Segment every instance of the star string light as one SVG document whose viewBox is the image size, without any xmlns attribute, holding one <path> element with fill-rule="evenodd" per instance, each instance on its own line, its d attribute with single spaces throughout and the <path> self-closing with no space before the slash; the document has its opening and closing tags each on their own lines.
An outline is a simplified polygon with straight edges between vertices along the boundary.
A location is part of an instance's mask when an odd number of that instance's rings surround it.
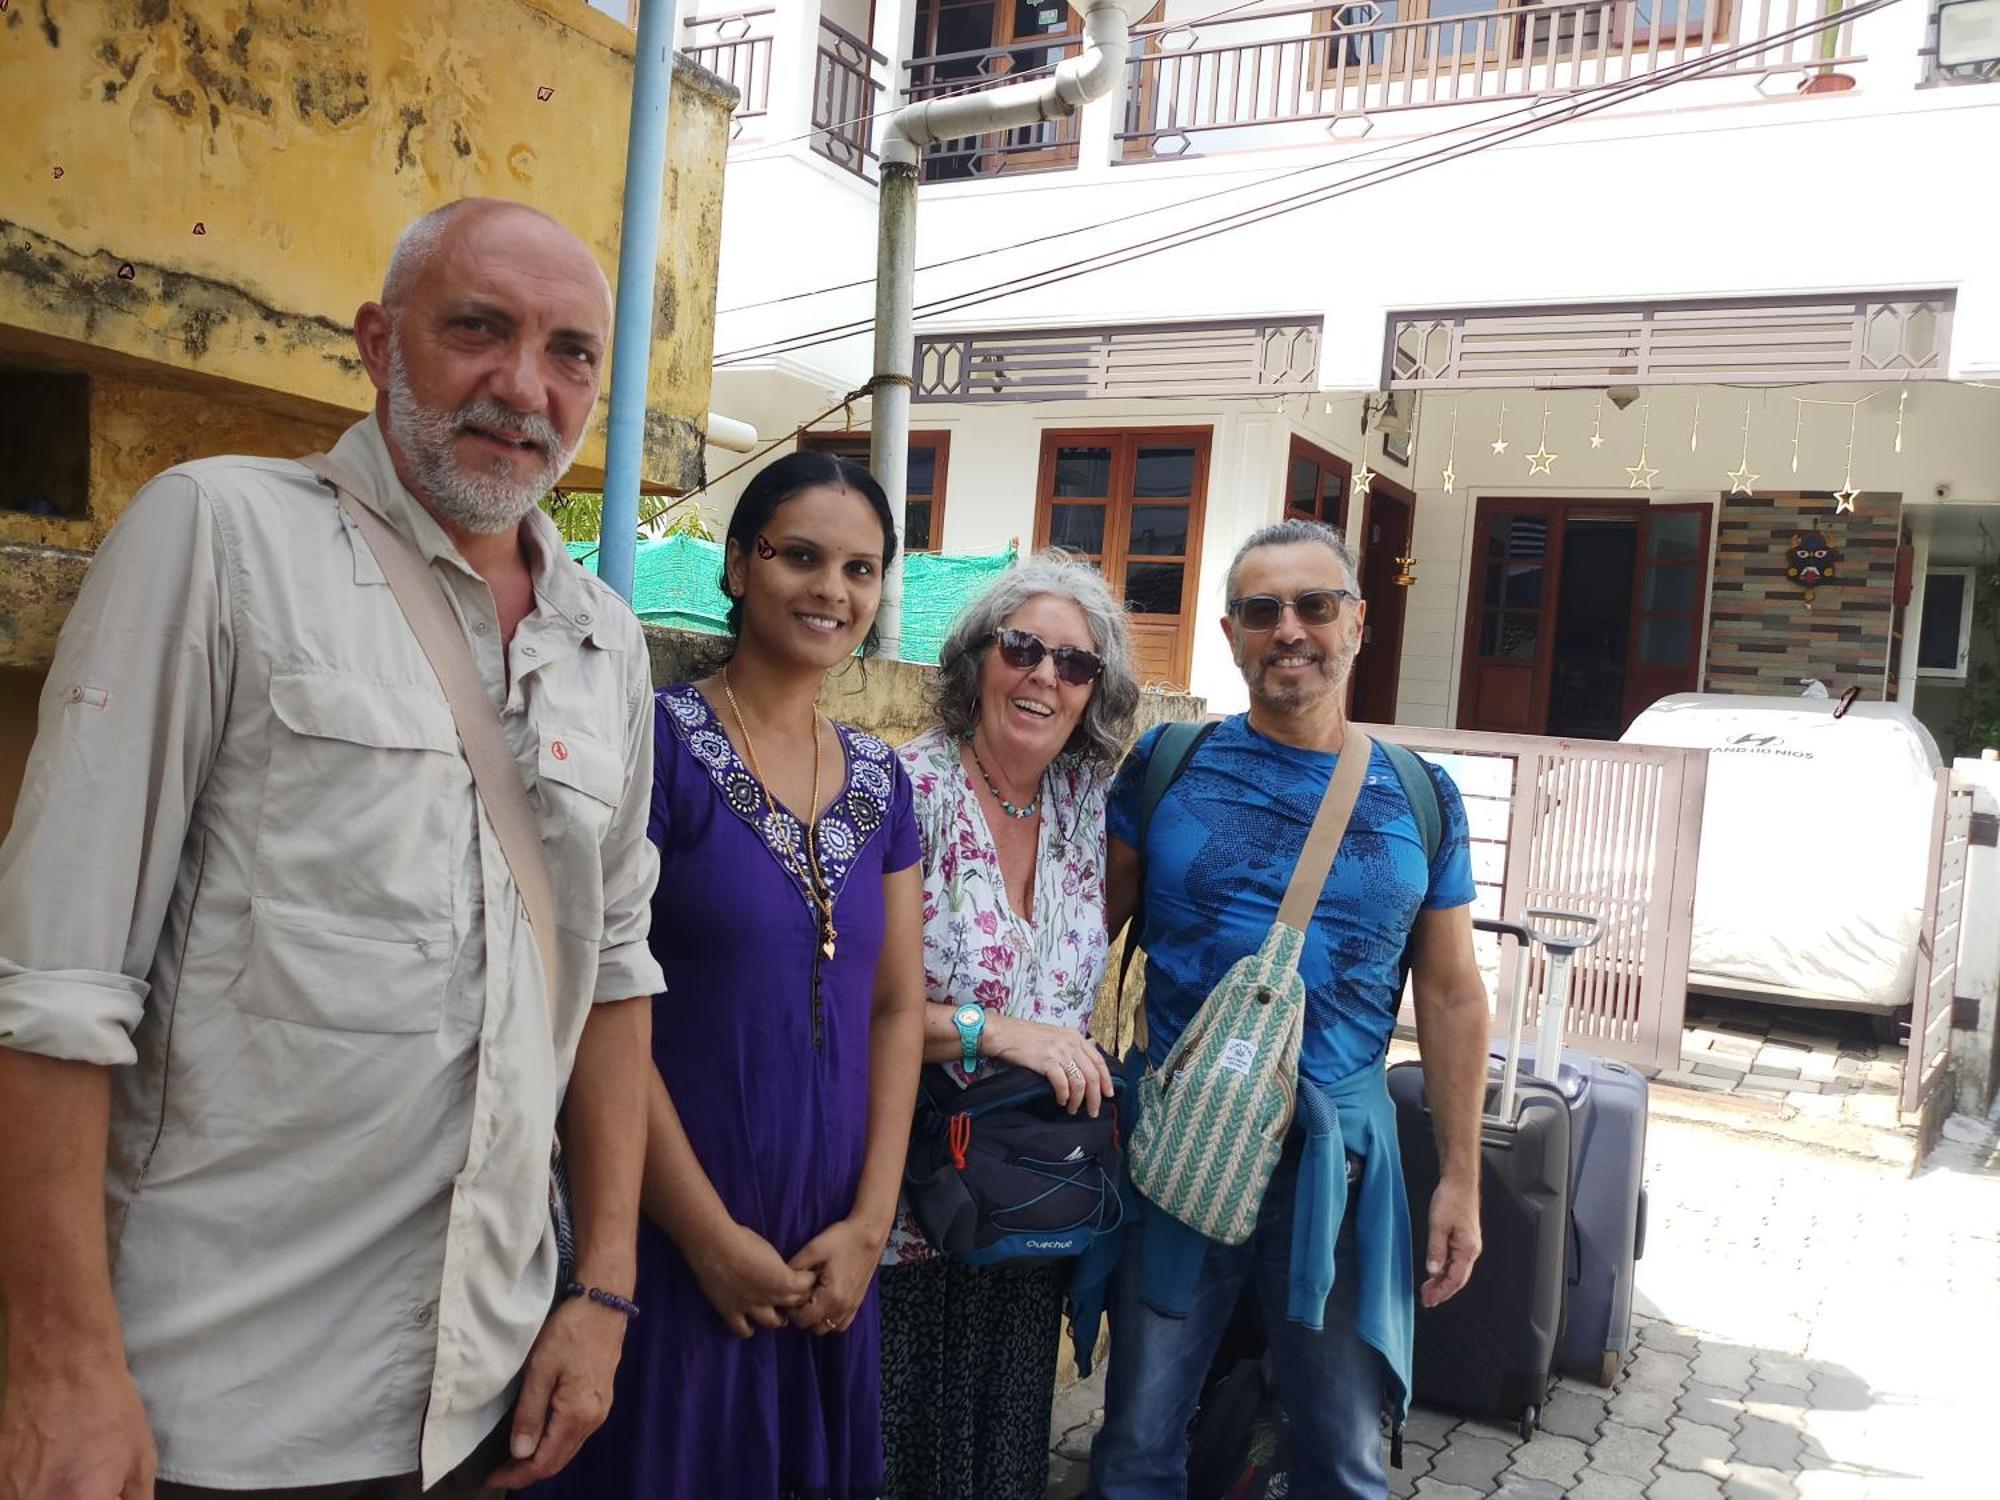
<svg viewBox="0 0 2000 1500">
<path fill-rule="evenodd" d="M 1642 407 L 1642 447 L 1638 462 L 1625 470 L 1629 476 L 1628 489 L 1651 490 L 1655 479 L 1660 471 L 1656 468 L 1649 466 L 1650 416 L 1650 395 L 1648 394 Z"/>
<path fill-rule="evenodd" d="M 1853 472 L 1853 454 L 1860 402 L 1850 404 L 1850 429 L 1847 441 L 1843 485 L 1834 495 L 1836 514 L 1855 513 L 1859 491 L 1854 487 Z"/>
<path fill-rule="evenodd" d="M 1441 475 L 1443 493 L 1450 494 L 1454 492 L 1456 476 L 1455 465 L 1456 444 L 1458 429 L 1458 408 L 1455 401 L 1451 410 L 1451 426 L 1447 459 Z"/>
<path fill-rule="evenodd" d="M 1350 485 L 1350 497 L 1356 502 L 1362 502 L 1367 499 L 1373 479 L 1377 476 L 1376 472 L 1369 468 L 1365 456 L 1360 465 L 1352 474 Z"/>
<path fill-rule="evenodd" d="M 1745 394 L 1739 466 L 1726 474 L 1731 481 L 1730 495 L 1750 495 L 1759 474 L 1748 469 L 1747 458 L 1751 408 L 1751 397 Z"/>
<path fill-rule="evenodd" d="M 1906 384 L 1899 392 L 1895 423 L 1894 452 L 1901 455 L 1903 449 L 1905 411 L 1908 393 Z"/>
<path fill-rule="evenodd" d="M 1496 438 L 1490 446 L 1494 455 L 1504 455 L 1509 447 L 1509 443 L 1505 435 L 1505 426 L 1507 411 L 1507 403 L 1504 397 L 1501 403 Z"/>
<path fill-rule="evenodd" d="M 1689 450 L 1691 454 L 1698 451 L 1702 409 L 1702 391 L 1697 388 L 1694 406 L 1690 437 Z"/>
<path fill-rule="evenodd" d="M 1560 455 L 1548 450 L 1547 434 L 1550 411 L 1549 397 L 1545 393 L 1544 408 L 1542 414 L 1538 451 L 1526 455 L 1530 475 L 1552 475 L 1552 465 Z"/>
<path fill-rule="evenodd" d="M 1791 448 L 1791 472 L 1795 477 L 1799 471 L 1801 433 L 1804 405 L 1795 398 L 1795 425 Z"/>
<path fill-rule="evenodd" d="M 1599 449 L 1603 446 L 1604 440 L 1601 432 L 1604 392 L 1600 389 L 1597 394 L 1593 419 L 1593 429 L 1590 438 L 1590 445 L 1593 450 Z"/>
</svg>

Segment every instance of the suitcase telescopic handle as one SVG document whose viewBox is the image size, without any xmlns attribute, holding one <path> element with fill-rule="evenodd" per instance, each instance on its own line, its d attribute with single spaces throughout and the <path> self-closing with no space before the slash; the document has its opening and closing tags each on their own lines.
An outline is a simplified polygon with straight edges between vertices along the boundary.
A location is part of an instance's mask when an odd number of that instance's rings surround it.
<svg viewBox="0 0 2000 1500">
<path fill-rule="evenodd" d="M 1497 920 L 1476 918 L 1473 925 L 1477 931 L 1515 940 L 1520 950 L 1516 961 L 1514 990 L 1509 1011 L 1506 1048 L 1501 1071 L 1497 1116 L 1501 1123 L 1511 1126 L 1514 1119 L 1521 1043 L 1524 1024 L 1526 987 L 1528 970 L 1528 951 L 1534 937 L 1524 925 Z"/>
<path fill-rule="evenodd" d="M 1603 936 L 1603 920 L 1592 914 L 1557 908 L 1535 907 L 1524 912 L 1525 923 L 1533 940 L 1541 944 L 1547 956 L 1536 1056 L 1536 1073 L 1554 1083 L 1559 1083 L 1563 1044 L 1567 1027 L 1567 1009 L 1572 961 L 1578 952 L 1597 943 Z"/>
</svg>

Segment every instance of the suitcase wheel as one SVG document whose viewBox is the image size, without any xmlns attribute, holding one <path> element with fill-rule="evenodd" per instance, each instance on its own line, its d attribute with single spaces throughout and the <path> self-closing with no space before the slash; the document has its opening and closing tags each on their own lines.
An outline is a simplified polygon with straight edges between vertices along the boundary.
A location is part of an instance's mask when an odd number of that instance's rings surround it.
<svg viewBox="0 0 2000 1500">
<path fill-rule="evenodd" d="M 1531 1440 L 1539 1428 L 1541 1409 L 1539 1405 L 1531 1404 L 1522 1411 L 1517 1423 L 1517 1431 L 1523 1441 Z"/>
</svg>

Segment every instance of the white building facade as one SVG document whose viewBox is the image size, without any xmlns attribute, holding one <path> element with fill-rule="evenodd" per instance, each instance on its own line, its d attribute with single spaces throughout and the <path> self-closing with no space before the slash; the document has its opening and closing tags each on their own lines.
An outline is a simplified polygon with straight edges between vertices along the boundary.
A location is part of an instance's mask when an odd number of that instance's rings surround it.
<svg viewBox="0 0 2000 1500">
<path fill-rule="evenodd" d="M 1132 612 L 1145 673 L 1235 709 L 1243 693 L 1218 629 L 1227 563 L 1244 536 L 1289 513 L 1343 525 L 1359 552 L 1371 630 L 1354 686 L 1358 718 L 1610 739 L 1663 692 L 1797 692 L 1802 678 L 1913 702 L 1946 740 L 1978 654 L 1970 602 L 2000 536 L 2000 219 L 1989 184 L 2000 142 L 2000 44 L 1992 0 L 1672 0 L 1516 5 L 1497 0 L 1374 0 L 1342 7 L 1169 0 L 1140 17 L 1122 85 L 1073 120 L 932 150 L 919 194 L 917 365 L 908 525 L 913 545 L 959 553 L 1065 544 L 1096 558 Z M 743 90 L 726 191 L 715 407 L 775 437 L 864 451 L 877 214 L 872 143 L 887 111 L 906 98 L 1028 75 L 1081 45 L 1077 13 L 1049 0 L 778 0 L 757 10 L 703 5 L 684 21 L 681 47 Z M 1834 574 L 1810 593 L 1788 573 L 1794 544 L 1831 555 Z M 704 503 L 724 514 L 748 470 L 714 484 Z"/>
</svg>

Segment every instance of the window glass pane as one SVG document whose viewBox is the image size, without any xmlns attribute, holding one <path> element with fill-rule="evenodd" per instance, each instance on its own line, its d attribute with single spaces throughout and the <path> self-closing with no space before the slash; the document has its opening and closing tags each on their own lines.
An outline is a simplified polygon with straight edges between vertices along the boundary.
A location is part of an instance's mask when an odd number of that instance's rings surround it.
<svg viewBox="0 0 2000 1500">
<path fill-rule="evenodd" d="M 1287 507 L 1316 514 L 1316 486 L 1319 470 L 1309 459 L 1294 455 L 1289 462 L 1285 502 Z"/>
<path fill-rule="evenodd" d="M 1054 480 L 1054 494 L 1058 497 L 1106 497 L 1109 492 L 1111 453 L 1109 448 L 1089 447 L 1063 447 L 1058 449 Z"/>
<path fill-rule="evenodd" d="M 930 496 L 934 493 L 937 455 L 934 447 L 929 444 L 912 443 L 908 453 L 906 494 Z"/>
<path fill-rule="evenodd" d="M 906 550 L 917 551 L 932 550 L 935 546 L 931 533 L 933 504 L 927 500 L 906 502 L 905 510 L 904 543 Z"/>
<path fill-rule="evenodd" d="M 1184 497 L 1192 494 L 1195 450 L 1192 446 L 1143 446 L 1138 449 L 1133 491 L 1135 498 L 1158 497 Z"/>
<path fill-rule="evenodd" d="M 1101 505 L 1075 504 L 1067 505 L 1052 505 L 1049 537 L 1050 545 L 1090 555 L 1100 554 L 1104 548 L 1105 508 Z"/>
<path fill-rule="evenodd" d="M 1926 575 L 1918 656 L 1919 670 L 1956 671 L 1959 665 L 1959 633 L 1967 578 L 1963 575 L 1933 572 Z"/>
<path fill-rule="evenodd" d="M 1064 31 L 1066 27 L 1069 10 L 1067 0 L 1014 0 L 1013 34 L 1017 38 Z"/>
<path fill-rule="evenodd" d="M 1694 607 L 1696 570 L 1690 565 L 1654 565 L 1646 568 L 1643 595 L 1643 609 L 1648 612 L 1688 611 Z"/>
<path fill-rule="evenodd" d="M 1483 617 L 1481 625 L 1480 654 L 1485 657 L 1524 660 L 1533 660 L 1537 653 L 1539 625 L 1539 616 L 1530 613 L 1503 611 L 1487 611 Z"/>
<path fill-rule="evenodd" d="M 1699 513 L 1655 514 L 1649 518 L 1648 556 L 1655 560 L 1694 560 L 1698 555 L 1707 527 L 1707 517 Z"/>
<path fill-rule="evenodd" d="M 1135 555 L 1185 556 L 1189 526 L 1190 506 L 1155 504 L 1133 506 L 1130 515 L 1128 553 Z"/>
<path fill-rule="evenodd" d="M 1649 664 L 1676 663 L 1688 661 L 1693 653 L 1694 623 L 1687 615 L 1643 618 L 1639 626 L 1639 661 Z"/>
<path fill-rule="evenodd" d="M 1129 612 L 1141 614 L 1178 615 L 1181 609 L 1184 569 L 1182 564 L 1141 563 L 1129 565 L 1126 570 L 1125 604 Z"/>
<path fill-rule="evenodd" d="M 1516 608 L 1538 608 L 1541 604 L 1544 569 L 1540 563 L 1515 563 L 1506 564 L 1506 572 L 1500 598 L 1493 602 Z"/>
</svg>

